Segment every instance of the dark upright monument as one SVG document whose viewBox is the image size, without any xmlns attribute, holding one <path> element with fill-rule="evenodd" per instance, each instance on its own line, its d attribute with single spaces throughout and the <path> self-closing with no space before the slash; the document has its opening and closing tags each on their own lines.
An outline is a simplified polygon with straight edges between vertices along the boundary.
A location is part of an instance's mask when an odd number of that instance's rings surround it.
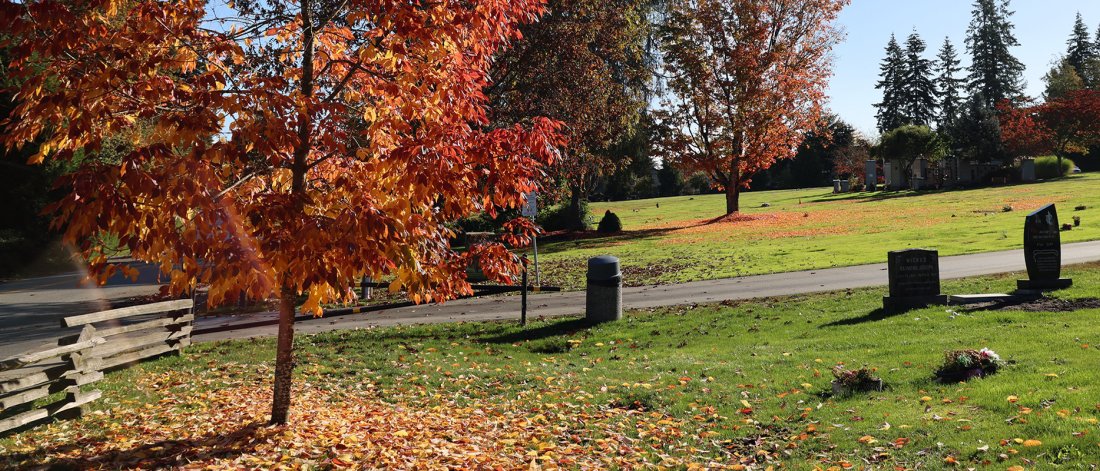
<svg viewBox="0 0 1100 471">
<path fill-rule="evenodd" d="M 1018 280 L 1017 285 L 1019 290 L 1046 290 L 1067 288 L 1072 285 L 1072 280 L 1060 278 L 1061 260 L 1061 252 L 1059 226 L 1055 204 L 1049 204 L 1026 216 L 1024 232 L 1024 253 L 1029 280 Z"/>
<path fill-rule="evenodd" d="M 886 311 L 896 311 L 947 303 L 947 296 L 940 293 L 940 283 L 938 261 L 938 254 L 937 250 L 913 249 L 897 251 L 888 252 L 889 296 L 883 297 L 883 306 Z"/>
</svg>

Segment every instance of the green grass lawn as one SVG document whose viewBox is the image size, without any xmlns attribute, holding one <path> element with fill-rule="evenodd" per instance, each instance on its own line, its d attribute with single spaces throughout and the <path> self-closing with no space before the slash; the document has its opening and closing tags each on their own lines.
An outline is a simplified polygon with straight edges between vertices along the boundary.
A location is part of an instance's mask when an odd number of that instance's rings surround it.
<svg viewBox="0 0 1100 471">
<path fill-rule="evenodd" d="M 724 195 L 709 195 L 591 204 L 591 210 L 598 219 L 609 209 L 621 217 L 625 231 L 622 235 L 540 244 L 540 264 L 544 284 L 557 284 L 573 290 L 582 288 L 587 258 L 606 254 L 620 257 L 626 285 L 677 282 L 884 262 L 888 251 L 916 247 L 937 249 L 942 256 L 1021 248 L 1023 219 L 1027 213 L 1047 203 L 1057 203 L 1061 222 L 1072 223 L 1072 216 L 1081 216 L 1082 225 L 1062 234 L 1064 243 L 1100 239 L 1100 174 L 1082 174 L 1051 182 L 954 191 L 833 194 L 828 188 L 743 193 L 740 203 L 744 216 L 740 221 L 707 224 L 724 212 Z M 1082 204 L 1087 210 L 1073 211 Z"/>
<path fill-rule="evenodd" d="M 590 327 L 574 319 L 539 320 L 525 328 L 509 323 L 471 323 L 346 331 L 298 338 L 297 397 L 289 428 L 259 427 L 267 412 L 274 347 L 272 339 L 205 344 L 190 348 L 183 356 L 163 359 L 110 375 L 101 385 L 105 397 L 86 418 L 25 432 L 0 441 L 0 453 L 11 467 L 43 462 L 79 467 L 139 467 L 213 464 L 226 467 L 338 467 L 363 460 L 380 467 L 401 466 L 403 457 L 424 466 L 527 467 L 529 463 L 563 467 L 622 468 L 644 463 L 679 468 L 726 465 L 738 469 L 783 465 L 788 469 L 949 469 L 973 467 L 992 469 L 1084 469 L 1100 460 L 1100 306 L 1064 312 L 1033 312 L 1015 308 L 979 310 L 940 306 L 887 316 L 879 310 L 884 289 L 864 289 L 825 294 L 628 312 L 623 321 Z M 964 383 L 940 384 L 931 376 L 947 349 L 991 347 L 1010 363 L 998 374 Z M 835 398 L 829 393 L 832 367 L 875 367 L 889 390 Z M 1100 263 L 1068 269 L 1076 285 L 1055 295 L 1062 307 L 1096 298 L 1100 284 Z M 943 282 L 945 293 L 1011 292 L 1018 274 Z"/>
</svg>

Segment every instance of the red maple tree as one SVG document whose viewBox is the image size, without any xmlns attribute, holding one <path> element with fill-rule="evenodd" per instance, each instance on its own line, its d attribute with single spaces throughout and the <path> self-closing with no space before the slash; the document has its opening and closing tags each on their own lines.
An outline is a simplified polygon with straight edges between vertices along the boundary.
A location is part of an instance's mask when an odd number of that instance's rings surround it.
<svg viewBox="0 0 1100 471">
<path fill-rule="evenodd" d="M 1016 155 L 1036 156 L 1046 154 L 1054 154 L 1058 160 L 1058 168 L 1061 168 L 1063 158 L 1072 152 L 1087 152 L 1089 147 L 1100 143 L 1100 91 L 1084 89 L 1071 91 L 1061 96 L 1036 105 L 1015 107 L 1005 101 L 999 106 L 1001 113 L 1000 119 L 1002 139 L 1009 151 Z"/>
</svg>

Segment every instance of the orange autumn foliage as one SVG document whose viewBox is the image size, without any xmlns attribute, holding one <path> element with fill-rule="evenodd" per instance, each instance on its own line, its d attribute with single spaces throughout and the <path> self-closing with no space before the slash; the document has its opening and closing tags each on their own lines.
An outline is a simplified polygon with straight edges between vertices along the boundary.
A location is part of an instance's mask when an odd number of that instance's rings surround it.
<svg viewBox="0 0 1100 471">
<path fill-rule="evenodd" d="M 116 271 L 92 241 L 98 234 L 114 234 L 134 258 L 156 263 L 170 279 L 169 292 L 179 295 L 207 283 L 211 305 L 235 299 L 242 293 L 254 298 L 278 296 L 282 299 L 276 401 L 289 405 L 289 367 L 295 297 L 307 295 L 302 310 L 320 315 L 322 303 L 354 300 L 351 285 L 363 275 L 394 278 L 391 288 L 406 290 L 414 301 L 443 300 L 471 292 L 463 270 L 476 257 L 489 277 L 506 282 L 520 267 L 501 245 L 482 246 L 461 254 L 450 248 L 448 223 L 474 213 L 517 207 L 556 157 L 558 123 L 536 117 L 523 125 L 489 128 L 486 89 L 491 58 L 518 36 L 518 25 L 535 20 L 544 8 L 541 0 L 484 0 L 469 2 L 342 1 L 258 2 L 246 0 L 218 6 L 199 0 L 165 2 L 109 0 L 18 2 L 0 0 L 0 46 L 6 50 L 16 104 L 0 141 L 10 148 L 38 145 L 32 161 L 59 160 L 78 166 L 61 184 L 72 191 L 52 208 L 67 240 L 79 246 L 101 281 Z M 112 137 L 130 137 L 118 163 L 94 158 Z M 535 228 L 526 221 L 516 221 L 514 243 L 522 244 Z"/>
</svg>

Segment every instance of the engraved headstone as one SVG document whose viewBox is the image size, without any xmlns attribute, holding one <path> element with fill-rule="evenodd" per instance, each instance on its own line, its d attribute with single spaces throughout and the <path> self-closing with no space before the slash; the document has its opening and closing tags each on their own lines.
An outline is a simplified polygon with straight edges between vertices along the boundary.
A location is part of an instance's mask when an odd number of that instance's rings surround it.
<svg viewBox="0 0 1100 471">
<path fill-rule="evenodd" d="M 938 252 L 934 250 L 915 249 L 888 252 L 889 295 L 883 298 L 883 307 L 888 311 L 893 311 L 947 303 L 947 297 L 940 293 L 940 284 L 938 260 Z"/>
<path fill-rule="evenodd" d="M 1040 290 L 1065 288 L 1072 285 L 1072 280 L 1060 278 L 1061 260 L 1060 228 L 1055 205 L 1049 204 L 1027 215 L 1025 219 L 1024 236 L 1024 254 L 1029 280 L 1018 280 L 1018 289 L 1025 290 Z"/>
</svg>

